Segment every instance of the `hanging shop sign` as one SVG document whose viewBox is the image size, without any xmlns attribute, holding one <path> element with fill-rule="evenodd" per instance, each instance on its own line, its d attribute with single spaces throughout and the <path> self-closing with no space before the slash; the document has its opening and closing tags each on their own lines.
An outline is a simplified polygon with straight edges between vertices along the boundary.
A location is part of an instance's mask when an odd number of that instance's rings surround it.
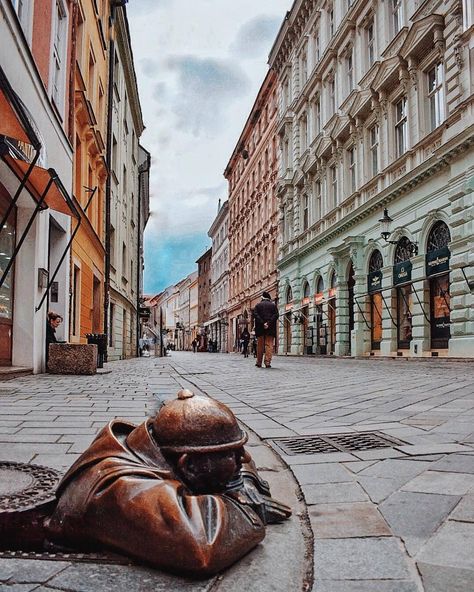
<svg viewBox="0 0 474 592">
<path fill-rule="evenodd" d="M 449 271 L 450 256 L 450 252 L 448 246 L 428 252 L 426 255 L 426 276 L 431 276 L 440 273 Z"/>
<path fill-rule="evenodd" d="M 412 264 L 409 260 L 393 265 L 393 285 L 399 285 L 411 282 L 412 274 Z"/>
<path fill-rule="evenodd" d="M 294 303 L 292 302 L 285 304 L 285 311 L 291 311 L 293 307 Z"/>
<path fill-rule="evenodd" d="M 324 295 L 323 292 L 319 292 L 314 295 L 314 301 L 316 305 L 322 304 L 324 299 Z"/>
<path fill-rule="evenodd" d="M 311 297 L 306 297 L 302 299 L 302 305 L 305 306 L 309 304 L 311 299 L 309 298 Z"/>
<path fill-rule="evenodd" d="M 330 288 L 329 291 L 329 298 L 335 298 L 336 294 L 336 288 Z"/>
<path fill-rule="evenodd" d="M 368 274 L 368 293 L 372 293 L 380 291 L 382 287 L 382 281 L 383 275 L 381 270 L 376 270 Z"/>
</svg>

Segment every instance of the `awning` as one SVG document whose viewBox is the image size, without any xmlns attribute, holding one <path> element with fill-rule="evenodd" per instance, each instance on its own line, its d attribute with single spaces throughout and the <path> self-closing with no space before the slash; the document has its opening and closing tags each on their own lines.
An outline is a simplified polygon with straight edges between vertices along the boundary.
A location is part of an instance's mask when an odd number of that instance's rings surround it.
<svg viewBox="0 0 474 592">
<path fill-rule="evenodd" d="M 28 172 L 31 164 L 23 160 L 17 159 L 12 156 L 8 146 L 7 140 L 4 140 L 0 142 L 0 156 L 20 182 L 27 176 L 25 188 L 38 205 L 45 187 L 52 178 L 53 181 L 41 205 L 41 209 L 49 208 L 64 214 L 78 218 L 81 216 L 75 207 L 71 198 L 60 180 L 58 175 L 55 170 L 51 168 L 47 169 L 34 165 L 28 176 Z"/>
</svg>

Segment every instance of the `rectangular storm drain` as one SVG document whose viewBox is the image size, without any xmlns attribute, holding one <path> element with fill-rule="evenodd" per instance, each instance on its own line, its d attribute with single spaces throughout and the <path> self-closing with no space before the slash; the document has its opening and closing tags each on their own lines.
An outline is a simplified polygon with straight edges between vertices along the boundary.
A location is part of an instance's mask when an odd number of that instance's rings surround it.
<svg viewBox="0 0 474 592">
<path fill-rule="evenodd" d="M 289 455 L 342 452 L 360 451 L 391 447 L 395 445 L 402 445 L 406 443 L 378 432 L 364 432 L 362 433 L 352 433 L 289 437 L 285 438 L 273 439 L 274 444 L 280 448 L 284 454 Z"/>
</svg>

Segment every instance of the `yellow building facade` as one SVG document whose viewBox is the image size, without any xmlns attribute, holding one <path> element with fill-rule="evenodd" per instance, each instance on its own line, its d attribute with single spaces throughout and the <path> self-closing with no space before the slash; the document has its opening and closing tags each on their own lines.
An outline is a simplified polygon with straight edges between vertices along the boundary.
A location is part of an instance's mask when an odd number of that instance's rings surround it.
<svg viewBox="0 0 474 592">
<path fill-rule="evenodd" d="M 77 207 L 81 209 L 82 219 L 71 248 L 70 342 L 85 342 L 87 333 L 103 332 L 104 326 L 105 238 L 105 200 L 107 175 L 106 154 L 107 107 L 108 87 L 109 3 L 105 0 L 80 0 L 75 6 L 74 23 L 76 44 L 75 51 L 75 66 L 71 75 L 71 82 L 74 86 L 73 110 L 70 115 L 73 119 L 74 169 L 74 196 Z"/>
</svg>

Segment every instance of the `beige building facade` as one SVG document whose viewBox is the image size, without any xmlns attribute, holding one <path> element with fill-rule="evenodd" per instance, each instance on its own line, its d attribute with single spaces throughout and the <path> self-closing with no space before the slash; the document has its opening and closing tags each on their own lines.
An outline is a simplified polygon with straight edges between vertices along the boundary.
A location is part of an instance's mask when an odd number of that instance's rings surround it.
<svg viewBox="0 0 474 592">
<path fill-rule="evenodd" d="M 473 267 L 474 169 L 474 106 L 473 102 L 474 28 L 472 2 L 401 0 L 345 3 L 296 0 L 279 33 L 269 59 L 278 76 L 279 108 L 277 131 L 280 139 L 279 208 L 280 246 L 278 264 L 280 275 L 280 310 L 286 325 L 280 337 L 281 352 L 301 354 L 474 357 Z"/>
<path fill-rule="evenodd" d="M 232 154 L 224 174 L 229 184 L 229 299 L 227 312 L 228 322 L 228 351 L 235 351 L 238 347 L 240 333 L 246 326 L 250 331 L 252 327 L 252 309 L 260 300 L 262 291 L 268 291 L 274 299 L 278 298 L 276 265 L 278 216 L 276 190 L 278 167 L 278 148 L 276 131 L 277 111 L 277 85 L 274 71 L 270 70 L 264 80 L 240 137 Z"/>
</svg>

